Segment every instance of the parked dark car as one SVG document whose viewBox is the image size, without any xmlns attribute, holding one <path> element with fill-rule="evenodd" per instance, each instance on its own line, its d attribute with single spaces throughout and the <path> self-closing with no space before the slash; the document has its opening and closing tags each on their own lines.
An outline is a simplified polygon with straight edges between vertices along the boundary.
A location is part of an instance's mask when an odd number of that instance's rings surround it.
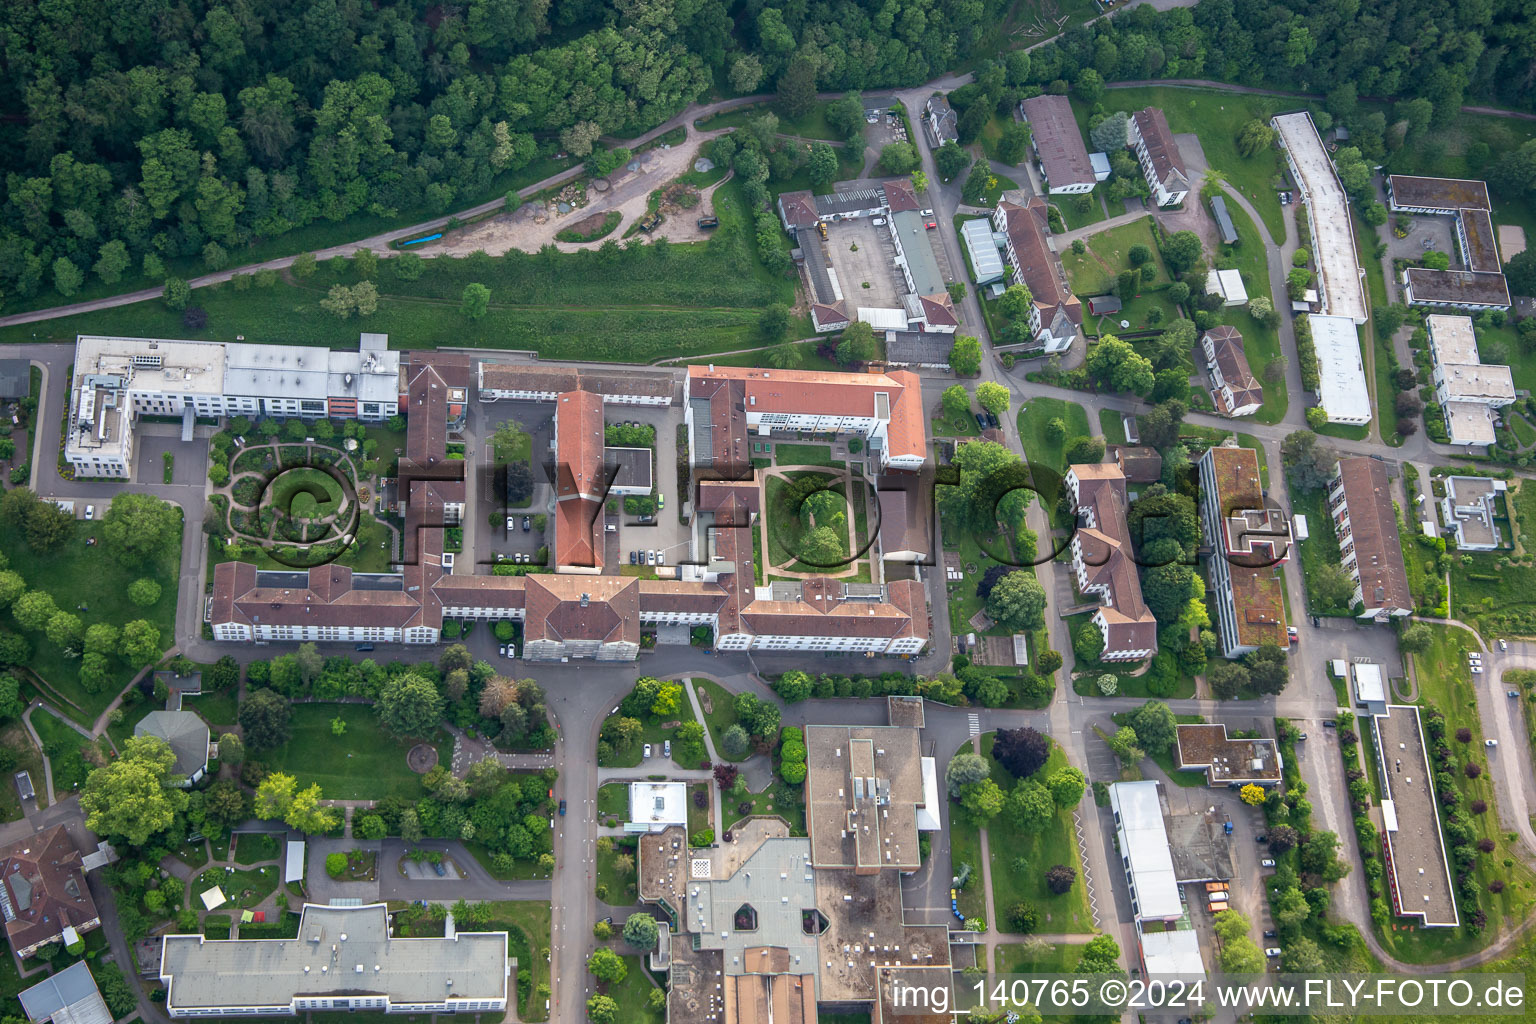
<svg viewBox="0 0 1536 1024">
<path fill-rule="evenodd" d="M 369 652 L 375 649 L 374 645 L 371 643 L 359 643 L 355 645 L 355 651 L 362 652 Z"/>
<path fill-rule="evenodd" d="M 1259 834 L 1254 837 L 1257 844 L 1268 844 L 1268 837 L 1264 834 Z"/>
<path fill-rule="evenodd" d="M 565 816 L 567 809 L 567 801 L 563 799 L 559 801 L 558 812 L 560 816 Z"/>
<path fill-rule="evenodd" d="M 446 877 L 447 872 L 441 861 L 433 862 L 433 871 L 440 877 Z"/>
<path fill-rule="evenodd" d="M 1276 931 L 1272 930 L 1266 930 L 1263 934 L 1263 938 L 1268 939 L 1274 939 L 1278 937 Z"/>
<path fill-rule="evenodd" d="M 526 533 L 531 532 L 531 517 L 525 515 L 522 520 L 522 531 Z"/>
</svg>

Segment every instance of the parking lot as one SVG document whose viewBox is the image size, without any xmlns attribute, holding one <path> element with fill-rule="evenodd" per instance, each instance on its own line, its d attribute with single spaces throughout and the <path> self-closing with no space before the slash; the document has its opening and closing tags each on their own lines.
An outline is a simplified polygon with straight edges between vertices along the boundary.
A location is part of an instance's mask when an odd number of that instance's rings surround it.
<svg viewBox="0 0 1536 1024">
<path fill-rule="evenodd" d="M 829 225 L 825 249 L 851 313 L 856 307 L 901 308 L 905 285 L 894 264 L 895 253 L 888 226 L 876 226 L 875 221 L 887 219 L 862 217 Z"/>
</svg>

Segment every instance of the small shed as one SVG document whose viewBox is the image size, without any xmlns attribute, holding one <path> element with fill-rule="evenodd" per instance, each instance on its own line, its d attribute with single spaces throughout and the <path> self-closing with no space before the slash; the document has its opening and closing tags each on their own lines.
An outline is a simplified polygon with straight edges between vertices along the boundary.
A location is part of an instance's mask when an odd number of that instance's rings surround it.
<svg viewBox="0 0 1536 1024">
<path fill-rule="evenodd" d="M 1229 245 L 1238 243 L 1238 235 L 1225 203 L 1225 199 L 1221 195 L 1212 196 L 1210 203 L 1211 208 L 1222 242 Z"/>
<path fill-rule="evenodd" d="M 1118 297 L 1111 295 L 1093 296 L 1088 299 L 1089 311 L 1092 315 L 1107 315 L 1117 313 L 1122 310 L 1122 302 Z"/>
<path fill-rule="evenodd" d="M 30 362 L 25 359 L 0 359 L 0 400 L 17 400 L 27 397 L 30 392 Z"/>
<path fill-rule="evenodd" d="M 289 840 L 286 845 L 286 855 L 284 867 L 284 882 L 302 882 L 305 871 L 305 856 L 306 844 L 301 840 Z"/>
<path fill-rule="evenodd" d="M 1309 539 L 1309 530 L 1307 518 L 1305 514 L 1296 513 L 1292 517 L 1292 532 L 1293 538 L 1297 541 L 1304 541 Z"/>
<path fill-rule="evenodd" d="M 54 1024 L 111 1024 L 113 1018 L 102 997 L 86 962 L 79 961 L 37 984 L 21 991 L 17 997 L 29 1020 L 37 1024 L 50 1021 Z"/>
</svg>

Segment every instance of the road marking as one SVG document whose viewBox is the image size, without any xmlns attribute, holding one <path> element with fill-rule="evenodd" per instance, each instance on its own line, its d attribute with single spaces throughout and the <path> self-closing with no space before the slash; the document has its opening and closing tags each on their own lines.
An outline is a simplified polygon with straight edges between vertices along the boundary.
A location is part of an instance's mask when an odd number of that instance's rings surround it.
<svg viewBox="0 0 1536 1024">
<path fill-rule="evenodd" d="M 980 735 L 981 731 L 979 714 L 975 713 L 970 713 L 968 717 L 969 736 L 974 737 Z"/>
</svg>

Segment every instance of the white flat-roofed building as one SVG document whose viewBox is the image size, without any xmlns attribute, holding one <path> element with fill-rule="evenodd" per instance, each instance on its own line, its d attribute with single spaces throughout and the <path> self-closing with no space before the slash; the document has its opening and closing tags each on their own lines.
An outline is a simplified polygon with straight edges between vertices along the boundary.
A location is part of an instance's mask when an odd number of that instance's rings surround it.
<svg viewBox="0 0 1536 1024">
<path fill-rule="evenodd" d="M 1364 324 L 1368 318 L 1363 289 L 1363 274 L 1357 257 L 1348 200 L 1334 166 L 1308 113 L 1303 111 L 1277 116 L 1272 120 L 1293 177 L 1298 183 L 1310 227 L 1320 303 L 1323 313 L 1349 318 L 1355 325 Z"/>
<path fill-rule="evenodd" d="M 1157 781 L 1115 782 L 1108 787 L 1110 804 L 1114 817 L 1121 863 L 1130 891 L 1133 916 L 1138 922 L 1148 920 L 1172 921 L 1181 918 L 1185 912 L 1179 893 L 1179 888 L 1160 802 Z"/>
<path fill-rule="evenodd" d="M 357 352 L 334 351 L 317 347 L 88 336 L 77 337 L 65 455 L 79 477 L 132 477 L 134 425 L 139 416 L 214 418 L 233 415 L 317 418 L 328 417 L 379 422 L 397 413 L 400 387 L 399 353 L 387 351 L 387 336 L 364 334 Z"/>
<path fill-rule="evenodd" d="M 1149 977 L 1176 975 L 1186 977 L 1205 975 L 1206 971 L 1200 946 L 1199 933 L 1191 928 L 1178 930 L 1141 932 L 1138 928 L 1143 974 Z"/>
<path fill-rule="evenodd" d="M 1445 478 L 1446 495 L 1441 501 L 1441 509 L 1444 523 L 1459 550 L 1496 550 L 1501 544 L 1501 537 L 1495 519 L 1497 497 L 1508 489 L 1505 481 L 1486 477 L 1452 476 Z"/>
<path fill-rule="evenodd" d="M 1239 271 L 1234 268 L 1224 270 L 1212 270 L 1208 275 L 1206 281 L 1206 292 L 1222 297 L 1224 306 L 1237 306 L 1247 304 L 1249 297 Z"/>
<path fill-rule="evenodd" d="M 304 905 L 298 938 L 210 940 L 201 935 L 168 935 L 163 938 L 160 977 L 166 988 L 166 1010 L 172 1018 L 295 1015 L 312 1011 L 364 1011 L 394 1013 L 503 1012 L 506 1008 L 510 975 L 505 932 L 458 932 L 452 937 L 392 938 L 385 904 L 350 907 Z"/>
<path fill-rule="evenodd" d="M 976 285 L 983 285 L 1002 280 L 1006 270 L 990 219 L 976 218 L 961 222 L 961 233 L 971 264 Z"/>
<path fill-rule="evenodd" d="M 1381 664 L 1365 661 L 1356 661 L 1350 665 L 1350 672 L 1353 682 L 1356 702 L 1370 714 L 1385 714 L 1387 697 L 1385 678 Z"/>
<path fill-rule="evenodd" d="M 1319 365 L 1320 403 L 1330 423 L 1367 425 L 1373 417 L 1356 323 L 1346 316 L 1309 314 L 1308 318 Z"/>
<path fill-rule="evenodd" d="M 629 820 L 624 827 L 627 832 L 659 832 L 672 825 L 679 825 L 686 828 L 688 822 L 687 787 L 685 783 L 635 782 L 630 784 L 629 799 Z"/>
<path fill-rule="evenodd" d="M 1435 399 L 1444 411 L 1449 442 L 1454 444 L 1489 445 L 1495 441 L 1494 409 L 1512 404 L 1517 396 L 1509 366 L 1481 363 L 1472 320 L 1468 316 L 1436 314 L 1426 318 L 1432 369 L 1431 381 L 1435 389 Z"/>
</svg>

